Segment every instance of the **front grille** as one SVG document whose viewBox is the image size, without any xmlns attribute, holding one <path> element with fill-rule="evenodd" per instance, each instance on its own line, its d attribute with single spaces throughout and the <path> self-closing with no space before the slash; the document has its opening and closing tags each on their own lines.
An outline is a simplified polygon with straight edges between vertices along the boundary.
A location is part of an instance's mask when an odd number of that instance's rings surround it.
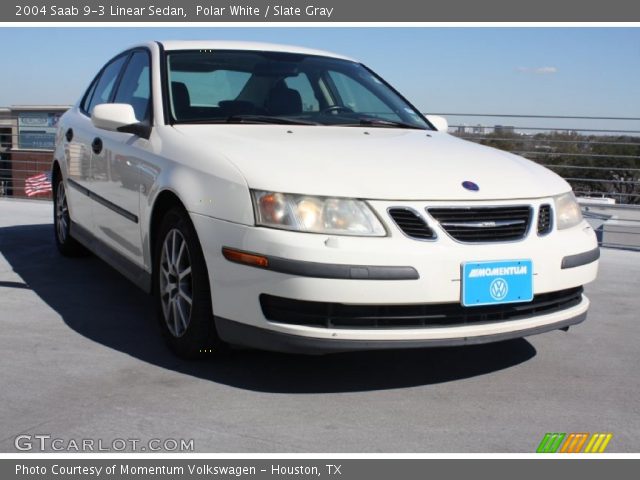
<svg viewBox="0 0 640 480">
<path fill-rule="evenodd" d="M 535 314 L 547 314 L 567 309 L 580 303 L 583 289 L 579 287 L 571 289 L 537 295 L 530 302 L 473 307 L 465 307 L 458 303 L 433 304 L 385 305 L 357 305 L 296 300 L 262 294 L 260 300 L 263 313 L 269 321 L 288 324 L 330 328 L 368 329 L 387 328 L 419 328 L 461 326 L 472 324 L 480 324 L 520 319 Z"/>
<path fill-rule="evenodd" d="M 551 205 L 545 204 L 540 206 L 538 217 L 537 231 L 539 235 L 543 235 L 549 233 L 552 228 L 552 218 Z"/>
<path fill-rule="evenodd" d="M 411 209 L 400 207 L 389 208 L 388 212 L 398 227 L 409 237 L 424 240 L 436 238 L 432 230 L 418 213 Z"/>
<path fill-rule="evenodd" d="M 517 240 L 523 238 L 527 233 L 531 218 L 531 207 L 525 206 L 491 207 L 484 207 L 428 208 L 428 213 L 439 222 L 442 228 L 454 239 L 465 242 L 495 242 Z"/>
</svg>

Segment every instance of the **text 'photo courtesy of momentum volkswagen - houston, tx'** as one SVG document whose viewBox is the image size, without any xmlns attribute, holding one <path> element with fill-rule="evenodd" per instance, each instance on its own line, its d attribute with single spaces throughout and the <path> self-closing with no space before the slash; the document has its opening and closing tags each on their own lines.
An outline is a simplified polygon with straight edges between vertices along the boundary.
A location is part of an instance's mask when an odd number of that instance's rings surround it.
<svg viewBox="0 0 640 480">
<path fill-rule="evenodd" d="M 60 252 L 70 256 L 92 251 L 154 296 L 161 328 L 171 348 L 187 358 L 222 351 L 231 344 L 281 351 L 312 353 L 475 344 L 525 336 L 567 327 L 585 320 L 589 304 L 582 287 L 596 278 L 599 253 L 595 234 L 583 217 L 569 185 L 556 174 L 524 158 L 449 136 L 445 118 L 424 115 L 365 65 L 340 55 L 303 48 L 258 43 L 170 41 L 139 44 L 108 61 L 73 107 L 60 120 L 53 166 L 55 237 Z"/>
</svg>

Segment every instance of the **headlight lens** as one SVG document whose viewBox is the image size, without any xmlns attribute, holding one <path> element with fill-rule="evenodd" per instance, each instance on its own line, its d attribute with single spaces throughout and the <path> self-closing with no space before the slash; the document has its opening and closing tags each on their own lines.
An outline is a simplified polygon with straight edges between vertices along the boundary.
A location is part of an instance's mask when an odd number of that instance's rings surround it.
<svg viewBox="0 0 640 480">
<path fill-rule="evenodd" d="M 564 194 L 554 197 L 557 227 L 560 230 L 570 228 L 577 225 L 582 222 L 583 219 L 580 207 L 576 200 L 572 191 Z"/>
<path fill-rule="evenodd" d="M 386 236 L 386 231 L 381 223 L 366 203 L 360 200 L 350 199 L 290 194 L 253 190 L 252 192 L 257 224 L 268 227 L 307 232 L 341 235 L 362 236 Z"/>
</svg>

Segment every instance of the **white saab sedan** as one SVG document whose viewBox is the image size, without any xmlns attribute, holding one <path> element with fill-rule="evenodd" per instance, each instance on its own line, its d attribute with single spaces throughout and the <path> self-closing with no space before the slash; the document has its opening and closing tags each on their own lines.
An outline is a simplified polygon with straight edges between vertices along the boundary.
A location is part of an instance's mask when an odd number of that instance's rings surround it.
<svg viewBox="0 0 640 480">
<path fill-rule="evenodd" d="M 199 357 L 232 344 L 289 352 L 323 353 L 340 351 L 477 344 L 566 328 L 585 319 L 589 305 L 582 286 L 596 278 L 599 252 L 594 232 L 584 220 L 569 185 L 557 175 L 526 159 L 449 136 L 442 117 L 425 117 L 385 81 L 360 62 L 327 52 L 277 45 L 228 42 L 171 42 L 150 42 L 133 47 L 110 60 L 95 77 L 79 101 L 61 118 L 53 164 L 55 239 L 62 254 L 72 256 L 91 250 L 155 297 L 160 324 L 171 348 L 182 357 Z"/>
</svg>

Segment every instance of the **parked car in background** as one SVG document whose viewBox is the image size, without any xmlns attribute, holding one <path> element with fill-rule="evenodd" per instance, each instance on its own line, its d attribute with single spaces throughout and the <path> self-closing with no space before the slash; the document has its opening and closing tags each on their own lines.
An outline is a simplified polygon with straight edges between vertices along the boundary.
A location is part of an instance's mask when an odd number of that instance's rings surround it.
<svg viewBox="0 0 640 480">
<path fill-rule="evenodd" d="M 474 344 L 518 337 L 568 327 L 585 319 L 589 304 L 582 287 L 596 278 L 599 253 L 594 232 L 582 217 L 569 185 L 557 175 L 525 158 L 451 137 L 444 118 L 425 116 L 380 77 L 361 63 L 343 56 L 297 47 L 235 42 L 170 42 L 141 43 L 107 61 L 75 106 L 60 119 L 53 165 L 55 238 L 60 252 L 70 256 L 91 250 L 155 297 L 160 325 L 171 348 L 180 356 L 198 357 L 232 344 L 282 351 L 311 353 Z"/>
</svg>

